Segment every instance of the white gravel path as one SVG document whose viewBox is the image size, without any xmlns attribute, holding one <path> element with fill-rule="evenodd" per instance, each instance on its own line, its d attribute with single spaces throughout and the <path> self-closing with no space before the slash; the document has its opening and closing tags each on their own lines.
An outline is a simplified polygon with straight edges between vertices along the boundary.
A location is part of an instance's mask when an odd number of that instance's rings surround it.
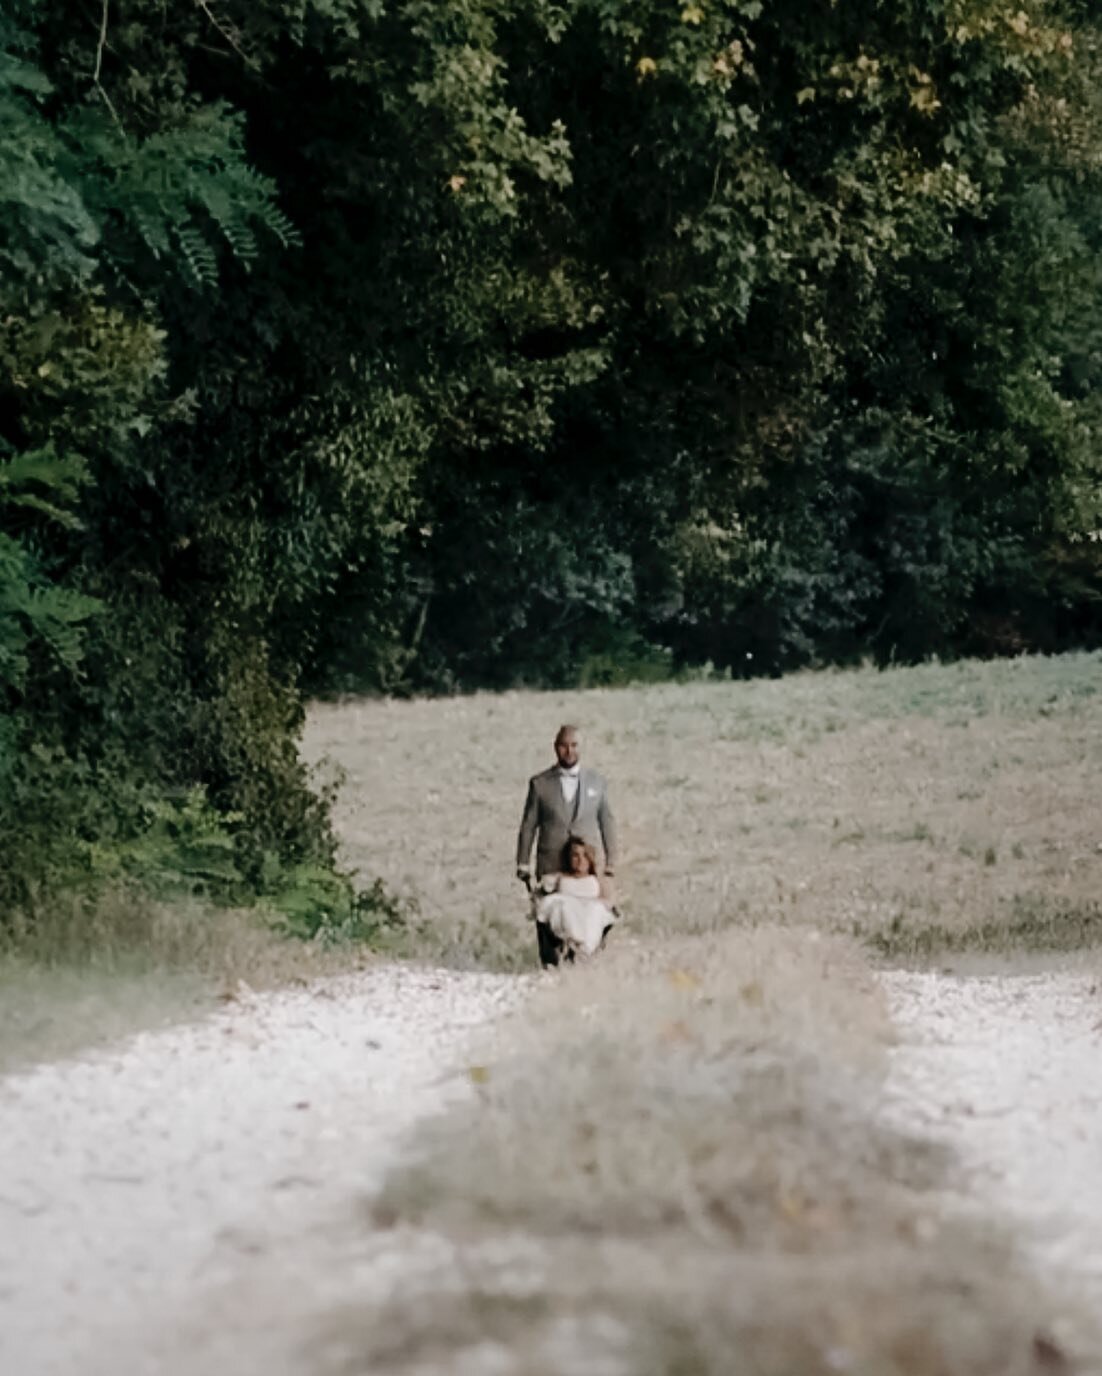
<svg viewBox="0 0 1102 1376">
<path fill-rule="evenodd" d="M 402 1282 L 382 1272 L 402 1261 L 400 1248 L 366 1246 L 361 1204 L 407 1147 L 419 1120 L 470 1089 L 467 1067 L 481 1027 L 521 999 L 530 981 L 381 966 L 367 973 L 298 992 L 244 999 L 202 1024 L 139 1037 L 98 1056 L 50 1065 L 0 1081 L 0 1370 L 7 1376 L 299 1376 L 312 1368 L 304 1349 L 323 1317 L 364 1289 Z M 900 1029 L 885 1109 L 893 1122 L 950 1142 L 963 1164 L 963 1189 L 946 1207 L 979 1210 L 1020 1224 L 1023 1240 L 1047 1276 L 1070 1295 L 1080 1288 L 1102 1315 L 1102 989 L 1091 974 L 1063 971 L 1032 975 L 965 978 L 900 971 L 882 975 Z"/>
<path fill-rule="evenodd" d="M 465 1066 L 478 1029 L 521 997 L 527 980 L 384 967 L 302 991 L 245 999 L 201 1024 L 136 1037 L 123 1046 L 84 1060 L 57 1063 L 0 1080 L 0 1370 L 7 1376 L 245 1376 L 302 1370 L 294 1335 L 344 1292 L 342 1249 L 359 1231 L 355 1213 L 395 1161 L 413 1124 L 470 1088 Z"/>
<path fill-rule="evenodd" d="M 954 1203 L 1018 1225 L 1021 1241 L 1041 1274 L 1067 1296 L 1084 1295 L 1092 1311 L 1102 1318 L 1102 982 L 1092 973 L 1062 970 L 1038 974 L 962 978 L 933 973 L 890 972 L 883 976 L 900 1036 L 889 1084 L 891 1118 L 902 1126 L 916 1128 L 952 1145 L 963 1165 L 962 1194 Z"/>
</svg>

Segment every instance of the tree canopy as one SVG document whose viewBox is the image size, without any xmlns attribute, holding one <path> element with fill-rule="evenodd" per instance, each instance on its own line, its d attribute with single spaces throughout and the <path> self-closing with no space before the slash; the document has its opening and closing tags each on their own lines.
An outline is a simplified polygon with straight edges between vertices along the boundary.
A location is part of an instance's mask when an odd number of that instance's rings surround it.
<svg viewBox="0 0 1102 1376">
<path fill-rule="evenodd" d="M 1087 0 L 214 0 L 168 6 L 148 0 L 8 0 L 0 22 L 0 818 L 13 843 L 0 906 L 25 911 L 59 874 L 93 883 L 133 871 L 202 891 L 280 894 L 325 879 L 333 857 L 323 797 L 312 791 L 294 751 L 304 692 L 343 688 L 388 692 L 621 681 L 706 663 L 741 674 L 854 658 L 1049 649 L 1099 639 L 1102 545 L 1100 509 L 1102 46 Z"/>
</svg>

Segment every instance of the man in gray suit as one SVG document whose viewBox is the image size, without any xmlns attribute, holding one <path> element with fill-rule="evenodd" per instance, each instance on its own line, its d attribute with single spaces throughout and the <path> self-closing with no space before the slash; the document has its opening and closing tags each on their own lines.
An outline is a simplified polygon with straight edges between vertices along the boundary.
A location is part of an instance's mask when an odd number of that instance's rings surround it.
<svg viewBox="0 0 1102 1376">
<path fill-rule="evenodd" d="M 530 864 L 533 841 L 536 845 L 536 880 L 561 869 L 563 848 L 571 836 L 580 837 L 604 856 L 604 875 L 612 877 L 617 863 L 618 853 L 616 827 L 608 800 L 606 783 L 602 775 L 580 765 L 579 733 L 573 725 L 562 725 L 553 743 L 558 764 L 531 778 L 518 836 L 517 851 L 517 876 L 527 883 L 531 876 Z M 548 948 L 543 923 L 537 925 L 543 964 L 558 963 Z"/>
</svg>

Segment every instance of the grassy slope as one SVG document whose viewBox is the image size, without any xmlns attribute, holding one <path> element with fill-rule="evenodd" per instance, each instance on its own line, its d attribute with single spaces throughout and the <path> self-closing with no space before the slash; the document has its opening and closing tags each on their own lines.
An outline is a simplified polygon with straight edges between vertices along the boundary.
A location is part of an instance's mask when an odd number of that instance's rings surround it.
<svg viewBox="0 0 1102 1376">
<path fill-rule="evenodd" d="M 550 741 L 560 720 L 576 721 L 583 731 L 583 759 L 608 775 L 626 843 L 621 875 L 632 928 L 641 933 L 706 931 L 737 922 L 799 923 L 859 936 L 888 954 L 904 957 L 946 948 L 1067 948 L 1102 939 L 1102 826 L 1096 799 L 1102 752 L 1102 655 L 798 675 L 777 681 L 699 683 L 580 693 L 521 693 L 437 701 L 349 703 L 317 707 L 307 729 L 306 750 L 311 759 L 329 754 L 348 774 L 337 816 L 349 862 L 418 897 L 430 929 L 421 946 L 442 956 L 506 966 L 528 964 L 531 950 L 521 893 L 512 876 L 512 850 L 527 776 L 551 761 Z"/>
</svg>

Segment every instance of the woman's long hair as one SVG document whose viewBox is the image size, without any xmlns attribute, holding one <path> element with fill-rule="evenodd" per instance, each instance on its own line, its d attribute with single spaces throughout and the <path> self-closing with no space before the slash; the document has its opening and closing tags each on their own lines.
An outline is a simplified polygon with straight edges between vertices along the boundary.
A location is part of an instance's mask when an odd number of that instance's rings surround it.
<svg viewBox="0 0 1102 1376">
<path fill-rule="evenodd" d="M 570 836 L 564 845 L 560 862 L 561 872 L 565 874 L 571 874 L 571 852 L 576 847 L 581 848 L 587 859 L 589 866 L 589 873 L 598 878 L 598 872 L 596 852 L 594 847 L 578 836 Z"/>
</svg>

